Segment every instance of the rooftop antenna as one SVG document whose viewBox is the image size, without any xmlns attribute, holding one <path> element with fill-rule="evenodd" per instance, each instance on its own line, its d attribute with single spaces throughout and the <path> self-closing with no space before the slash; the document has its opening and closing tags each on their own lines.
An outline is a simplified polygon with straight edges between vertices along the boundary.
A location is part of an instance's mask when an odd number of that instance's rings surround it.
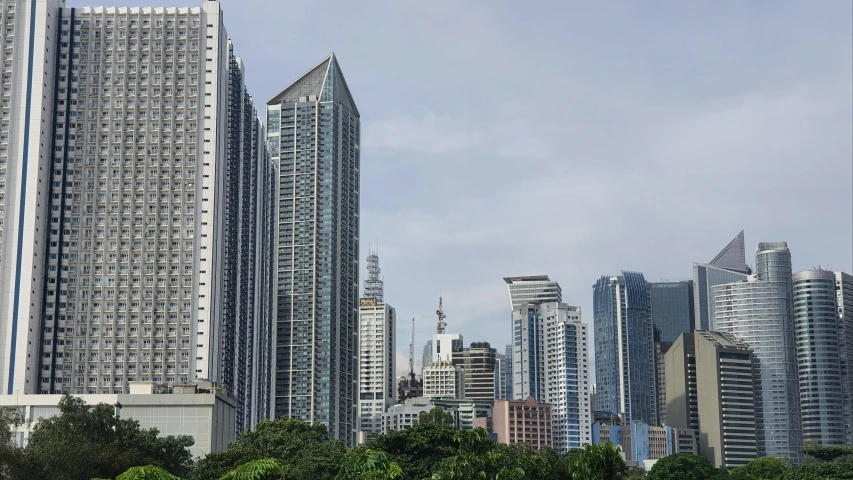
<svg viewBox="0 0 853 480">
<path fill-rule="evenodd" d="M 445 333 L 445 329 L 447 325 L 445 321 L 446 316 L 443 311 L 443 299 L 440 295 L 439 302 L 439 307 L 436 313 L 438 318 L 437 329 L 437 334 L 441 334 Z"/>
<path fill-rule="evenodd" d="M 409 374 L 410 378 L 414 378 L 414 353 L 415 331 L 415 319 L 413 316 L 412 323 L 412 339 L 410 344 L 409 359 L 409 364 L 410 370 Z"/>
</svg>

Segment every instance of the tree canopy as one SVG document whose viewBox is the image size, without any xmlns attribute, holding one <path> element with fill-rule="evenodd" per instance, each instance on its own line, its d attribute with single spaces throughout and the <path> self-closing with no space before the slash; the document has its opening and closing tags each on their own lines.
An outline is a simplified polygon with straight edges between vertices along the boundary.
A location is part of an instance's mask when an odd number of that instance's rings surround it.
<svg viewBox="0 0 853 480">
<path fill-rule="evenodd" d="M 660 459 L 654 464 L 646 478 L 649 480 L 706 480 L 715 475 L 716 471 L 714 467 L 708 460 L 701 456 L 692 454 L 674 454 Z"/>
</svg>

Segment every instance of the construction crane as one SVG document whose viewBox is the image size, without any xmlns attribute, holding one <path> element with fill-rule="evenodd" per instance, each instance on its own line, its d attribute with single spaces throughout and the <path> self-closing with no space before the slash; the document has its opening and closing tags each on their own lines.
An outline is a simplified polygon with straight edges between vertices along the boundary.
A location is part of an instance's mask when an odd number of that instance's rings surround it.
<svg viewBox="0 0 853 480">
<path fill-rule="evenodd" d="M 412 337 L 410 345 L 409 360 L 409 364 L 410 370 L 409 372 L 410 378 L 414 378 L 414 353 L 415 331 L 415 319 L 413 316 L 412 323 Z"/>
<path fill-rule="evenodd" d="M 439 302 L 439 307 L 436 313 L 438 317 L 437 330 L 437 334 L 441 334 L 445 333 L 445 329 L 447 325 L 445 321 L 446 316 L 443 311 L 443 300 L 440 295 Z"/>
</svg>

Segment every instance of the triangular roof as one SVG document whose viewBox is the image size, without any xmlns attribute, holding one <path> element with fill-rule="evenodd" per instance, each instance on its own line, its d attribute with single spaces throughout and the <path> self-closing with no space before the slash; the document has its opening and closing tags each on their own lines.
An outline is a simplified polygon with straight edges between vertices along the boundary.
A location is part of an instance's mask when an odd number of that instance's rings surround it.
<svg viewBox="0 0 853 480">
<path fill-rule="evenodd" d="M 268 100 L 267 105 L 298 101 L 300 97 L 304 97 L 313 95 L 319 97 L 321 102 L 332 101 L 340 103 L 354 111 L 356 116 L 360 116 L 334 52 Z"/>
<path fill-rule="evenodd" d="M 742 230 L 734 238 L 723 250 L 719 252 L 709 264 L 715 266 L 738 272 L 750 273 L 750 269 L 745 261 L 745 252 L 744 231 Z"/>
</svg>

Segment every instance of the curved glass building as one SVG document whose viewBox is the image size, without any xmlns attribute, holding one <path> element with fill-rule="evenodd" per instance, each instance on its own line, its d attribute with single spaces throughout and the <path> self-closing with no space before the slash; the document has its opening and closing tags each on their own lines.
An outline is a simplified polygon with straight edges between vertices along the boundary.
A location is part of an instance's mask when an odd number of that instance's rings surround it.
<svg viewBox="0 0 853 480">
<path fill-rule="evenodd" d="M 759 456 L 771 456 L 798 461 L 798 451 L 802 443 L 797 361 L 793 320 L 791 258 L 786 242 L 759 243 L 756 256 L 757 272 L 746 281 L 714 286 L 715 324 L 718 331 L 732 334 L 753 348 L 756 374 L 754 379 L 756 424 Z"/>
<path fill-rule="evenodd" d="M 840 408 L 845 402 L 842 386 L 842 364 L 839 360 L 842 352 L 839 347 L 839 320 L 836 309 L 836 278 L 833 272 L 817 269 L 797 273 L 793 277 L 793 307 L 798 365 L 803 435 L 803 440 L 814 440 L 824 445 L 846 445 L 844 409 Z"/>
</svg>

